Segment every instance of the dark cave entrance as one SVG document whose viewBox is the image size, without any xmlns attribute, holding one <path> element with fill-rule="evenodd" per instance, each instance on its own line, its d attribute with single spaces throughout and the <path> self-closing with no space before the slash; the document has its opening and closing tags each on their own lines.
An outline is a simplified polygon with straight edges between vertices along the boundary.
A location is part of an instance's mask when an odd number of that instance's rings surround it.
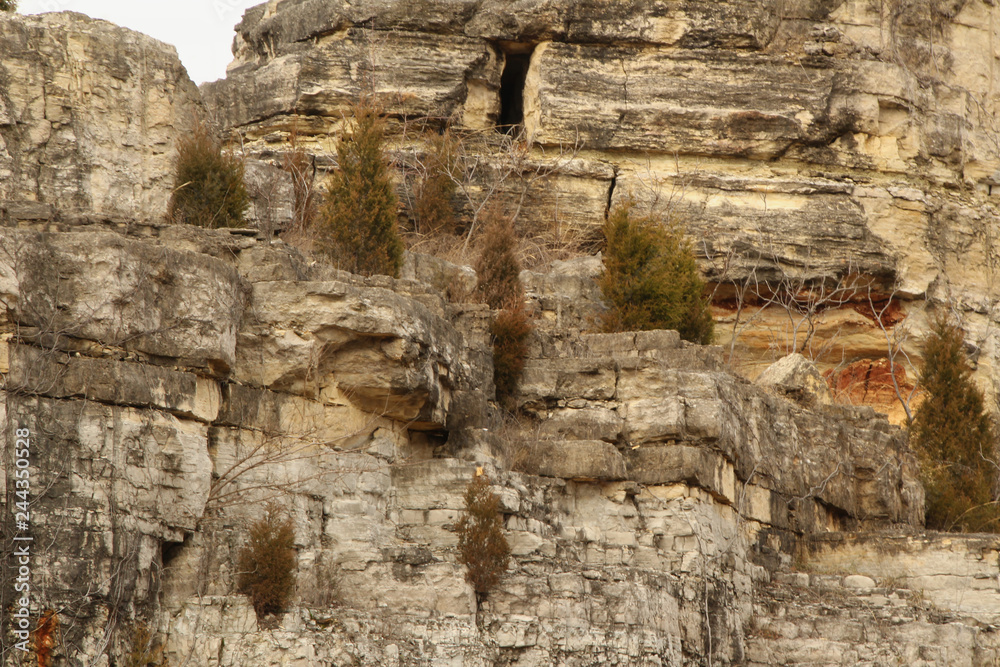
<svg viewBox="0 0 1000 667">
<path fill-rule="evenodd" d="M 524 116 L 524 90 L 534 44 L 516 43 L 502 43 L 500 47 L 505 59 L 500 85 L 500 110 L 497 126 L 498 131 L 510 134 L 523 126 Z"/>
</svg>

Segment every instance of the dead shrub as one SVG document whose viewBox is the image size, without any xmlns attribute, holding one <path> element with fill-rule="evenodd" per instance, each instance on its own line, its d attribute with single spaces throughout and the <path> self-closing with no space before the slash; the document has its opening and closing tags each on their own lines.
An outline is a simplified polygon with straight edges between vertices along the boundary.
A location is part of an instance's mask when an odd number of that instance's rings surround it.
<svg viewBox="0 0 1000 667">
<path fill-rule="evenodd" d="M 429 150 L 425 159 L 423 173 L 414 190 L 413 214 L 417 224 L 417 232 L 425 234 L 453 234 L 455 230 L 456 218 L 453 202 L 457 187 L 451 175 L 455 169 L 458 148 L 456 139 L 446 130 L 443 134 L 433 133 L 428 136 Z"/>
<path fill-rule="evenodd" d="M 291 520 L 276 504 L 268 504 L 263 517 L 250 526 L 248 541 L 238 555 L 238 575 L 237 584 L 239 592 L 248 595 L 259 618 L 284 611 L 294 590 L 296 561 L 294 546 L 294 528 Z"/>
<path fill-rule="evenodd" d="M 467 566 L 466 578 L 478 594 L 486 594 L 496 586 L 507 569 L 510 561 L 510 548 L 504 535 L 502 517 L 499 508 L 499 498 L 492 490 L 488 478 L 479 472 L 467 487 L 465 495 L 466 512 L 457 525 L 459 540 L 459 562 Z"/>
<path fill-rule="evenodd" d="M 477 274 L 477 294 L 480 300 L 495 309 L 520 307 L 524 299 L 524 291 L 520 279 L 521 267 L 517 257 L 517 240 L 512 221 L 499 207 L 491 205 L 484 213 L 484 234 L 481 252 L 474 268 Z"/>
<path fill-rule="evenodd" d="M 528 341 L 533 328 L 529 318 L 523 307 L 517 306 L 512 308 L 501 310 L 491 326 L 491 333 L 493 346 L 494 378 L 497 400 L 506 407 L 510 407 L 525 367 L 528 350 Z"/>
<path fill-rule="evenodd" d="M 306 230 L 313 224 L 317 209 L 318 199 L 315 187 L 315 167 L 312 157 L 301 147 L 297 143 L 297 135 L 294 131 L 291 138 L 292 151 L 284 155 L 282 162 L 282 168 L 291 178 L 293 189 L 293 211 L 292 228 L 296 230 Z"/>
<path fill-rule="evenodd" d="M 339 589 L 339 579 L 337 567 L 324 559 L 314 565 L 312 573 L 312 584 L 302 591 L 301 599 L 304 604 L 316 608 L 330 608 L 338 604 L 342 598 Z M 300 590 L 304 587 L 300 586 Z"/>
<path fill-rule="evenodd" d="M 124 658 L 124 667 L 167 667 L 167 661 L 164 655 L 164 646 L 156 640 L 147 623 L 138 622 L 132 627 Z"/>
<path fill-rule="evenodd" d="M 541 433 L 540 422 L 533 422 L 523 414 L 506 411 L 498 411 L 495 415 L 490 430 L 494 437 L 494 451 L 500 464 L 507 470 L 519 472 L 528 472 L 526 466 L 533 452 L 535 443 L 547 437 Z"/>
</svg>

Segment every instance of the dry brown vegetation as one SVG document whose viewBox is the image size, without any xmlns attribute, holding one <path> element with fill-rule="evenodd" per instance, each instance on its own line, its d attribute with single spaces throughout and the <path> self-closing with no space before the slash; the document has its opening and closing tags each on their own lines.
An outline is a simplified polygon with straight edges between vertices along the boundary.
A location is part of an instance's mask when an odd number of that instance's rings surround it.
<svg viewBox="0 0 1000 667">
<path fill-rule="evenodd" d="M 499 509 L 499 498 L 492 490 L 486 475 L 478 474 L 466 488 L 465 499 L 466 513 L 456 526 L 459 537 L 459 561 L 467 567 L 467 579 L 478 594 L 484 594 L 495 588 L 508 567 L 510 559 L 510 548 L 504 535 L 502 519 Z"/>
<path fill-rule="evenodd" d="M 238 571 L 237 587 L 240 592 L 249 596 L 258 618 L 284 611 L 294 590 L 296 562 L 294 546 L 294 530 L 292 522 L 276 504 L 269 504 L 261 518 L 250 526 L 247 543 L 239 553 L 237 565 Z"/>
<path fill-rule="evenodd" d="M 491 333 L 493 344 L 494 382 L 497 400 L 502 404 L 509 408 L 515 394 L 526 364 L 528 349 L 528 341 L 532 328 L 530 320 L 521 305 L 499 312 L 491 327 Z"/>
<path fill-rule="evenodd" d="M 244 167 L 242 161 L 234 155 L 223 152 L 221 143 L 204 124 L 199 124 L 189 135 L 180 139 L 178 143 L 178 153 L 175 168 L 175 185 L 168 209 L 169 218 L 178 222 L 211 228 L 241 226 L 250 201 L 244 181 Z"/>
<path fill-rule="evenodd" d="M 502 209 L 497 205 L 490 208 L 484 216 L 484 232 L 479 256 L 474 267 L 478 278 L 476 292 L 479 299 L 495 310 L 520 306 L 524 299 L 524 292 L 520 279 L 521 266 L 517 256 L 517 243 L 511 219 L 503 213 Z"/>
</svg>

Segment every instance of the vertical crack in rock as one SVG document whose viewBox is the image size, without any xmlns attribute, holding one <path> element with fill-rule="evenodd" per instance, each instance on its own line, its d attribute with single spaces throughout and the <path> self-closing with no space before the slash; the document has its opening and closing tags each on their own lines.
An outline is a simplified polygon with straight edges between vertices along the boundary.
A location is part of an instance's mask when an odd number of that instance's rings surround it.
<svg viewBox="0 0 1000 667">
<path fill-rule="evenodd" d="M 607 220 L 610 214 L 613 202 L 614 193 L 617 186 L 617 181 L 619 170 L 616 164 L 614 168 L 612 177 L 609 184 L 604 214 L 604 219 Z"/>
<path fill-rule="evenodd" d="M 624 113 L 628 114 L 629 94 L 629 74 L 624 57 L 619 59 L 623 75 L 623 81 L 622 85 L 623 89 L 623 100 L 625 109 Z"/>
</svg>

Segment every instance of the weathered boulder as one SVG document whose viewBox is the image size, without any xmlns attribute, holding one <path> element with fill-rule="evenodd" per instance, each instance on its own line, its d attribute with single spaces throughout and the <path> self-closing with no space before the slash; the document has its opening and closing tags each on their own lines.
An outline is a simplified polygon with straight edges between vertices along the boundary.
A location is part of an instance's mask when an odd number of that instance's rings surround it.
<svg viewBox="0 0 1000 667">
<path fill-rule="evenodd" d="M 385 94 L 394 111 L 408 115 L 446 118 L 461 109 L 466 100 L 467 79 L 493 77 L 495 86 L 499 80 L 495 55 L 483 40 L 406 32 L 373 33 L 362 28 L 349 28 L 331 38 L 325 38 L 312 49 L 296 48 L 274 59 L 269 58 L 247 66 L 232 68 L 226 79 L 203 85 L 202 92 L 223 115 L 222 120 L 228 126 L 245 126 L 291 112 L 323 116 L 333 130 L 338 120 L 332 111 L 347 112 L 366 86 L 373 86 L 377 95 Z"/>
<path fill-rule="evenodd" d="M 0 200 L 13 200 L 18 208 L 7 207 L 7 217 L 38 217 L 19 202 L 37 203 L 48 207 L 53 214 L 108 217 L 120 220 L 158 220 L 164 215 L 173 183 L 174 147 L 177 137 L 192 127 L 203 110 L 199 94 L 177 57 L 174 47 L 110 23 L 69 12 L 27 16 L 5 11 L 0 14 L 0 155 Z"/>
<path fill-rule="evenodd" d="M 384 288 L 358 286 L 338 281 L 310 282 L 274 281 L 255 283 L 249 312 L 237 352 L 239 358 L 233 377 L 240 382 L 334 402 L 347 400 L 372 413 L 410 423 L 412 428 L 441 428 L 446 423 L 451 389 L 472 375 L 470 368 L 462 368 L 462 339 L 446 321 L 422 305 Z"/>
<path fill-rule="evenodd" d="M 808 533 L 829 530 L 830 522 L 845 521 L 844 527 L 884 522 L 923 525 L 923 490 L 918 480 L 916 460 L 906 445 L 904 434 L 866 408 L 830 406 L 818 412 L 772 396 L 720 369 L 719 350 L 682 343 L 675 332 L 644 332 L 636 334 L 590 334 L 562 347 L 569 352 L 553 357 L 543 353 L 558 346 L 542 343 L 542 358 L 528 359 L 518 405 L 535 418 L 528 426 L 550 436 L 587 440 L 600 437 L 623 447 L 627 479 L 646 484 L 689 484 L 705 490 L 726 504 L 754 506 L 753 516 L 782 529 L 793 516 L 791 527 Z M 827 386 L 809 362 L 805 376 L 822 388 Z M 790 391 L 802 393 L 800 381 Z"/>
<path fill-rule="evenodd" d="M 538 324 L 555 330 L 596 328 L 600 316 L 604 311 L 601 294 L 596 282 L 603 269 L 601 255 L 594 257 L 584 257 L 563 261 L 557 260 L 545 267 L 532 271 L 522 271 L 520 278 L 525 289 L 527 301 L 531 306 Z"/>
<path fill-rule="evenodd" d="M 537 441 L 531 445 L 527 460 L 523 464 L 523 469 L 530 474 L 567 479 L 584 480 L 614 481 L 626 479 L 625 461 L 614 446 L 605 442 L 594 440 L 568 440 L 566 441 Z"/>
<path fill-rule="evenodd" d="M 777 361 L 767 368 L 757 379 L 757 383 L 762 386 L 772 388 L 806 405 L 824 405 L 832 403 L 829 386 L 814 364 L 800 354 L 794 353 Z"/>
<path fill-rule="evenodd" d="M 111 357 L 98 358 L 67 354 L 54 350 L 44 350 L 39 347 L 17 344 L 9 347 L 6 352 L 8 367 L 1 370 L 7 374 L 5 387 L 9 390 L 60 398 L 83 398 L 104 403 L 143 408 L 149 407 L 169 412 L 181 417 L 211 423 L 219 416 L 221 397 L 219 384 L 215 380 L 158 366 L 125 361 Z"/>
<path fill-rule="evenodd" d="M 428 254 L 410 251 L 404 254 L 404 261 L 400 271 L 400 278 L 414 280 L 432 286 L 443 294 L 448 295 L 452 300 L 463 301 L 470 298 L 477 285 L 477 277 L 475 271 L 471 267 L 458 265 Z"/>
<path fill-rule="evenodd" d="M 717 452 L 702 448 L 679 445 L 661 446 L 641 447 L 627 451 L 628 478 L 643 484 L 662 485 L 685 482 L 706 490 L 726 502 L 733 504 L 737 503 L 736 478 L 732 464 L 727 461 Z"/>
<path fill-rule="evenodd" d="M 698 0 L 667 4 L 636 1 L 610 3 L 602 0 L 508 3 L 498 0 L 484 2 L 437 0 L 423 0 L 416 5 L 384 0 L 374 0 L 351 4 L 306 0 L 275 7 L 260 5 L 247 11 L 238 27 L 233 68 L 294 52 L 297 44 L 319 35 L 335 33 L 352 26 L 368 25 L 377 30 L 420 31 L 448 34 L 460 34 L 492 40 L 557 41 L 610 43 L 619 42 L 672 46 L 758 48 L 767 43 L 778 25 L 778 8 L 772 0 L 761 2 L 739 1 L 720 7 L 715 3 Z"/>
</svg>

